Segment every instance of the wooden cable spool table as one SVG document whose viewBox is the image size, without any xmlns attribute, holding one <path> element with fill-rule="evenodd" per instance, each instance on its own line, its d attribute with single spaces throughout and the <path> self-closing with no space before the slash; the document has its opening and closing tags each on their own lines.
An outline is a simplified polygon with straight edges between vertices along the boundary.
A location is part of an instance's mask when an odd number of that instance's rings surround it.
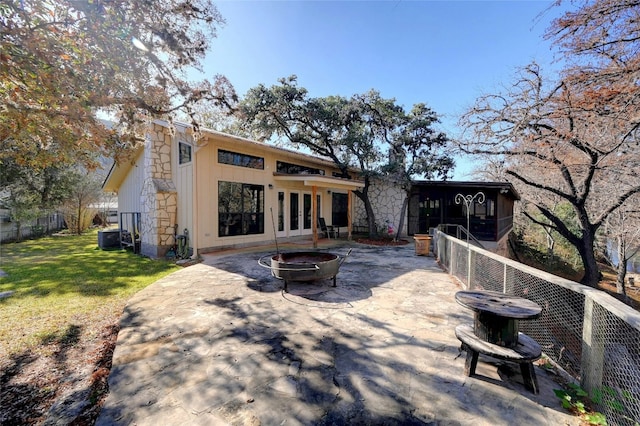
<svg viewBox="0 0 640 426">
<path fill-rule="evenodd" d="M 462 347 L 467 353 L 465 365 L 465 375 L 470 376 L 475 374 L 479 353 L 500 359 L 520 364 L 525 387 L 534 393 L 539 393 L 533 362 L 541 357 L 541 346 L 527 335 L 519 332 L 519 321 L 538 318 L 543 309 L 536 303 L 527 299 L 497 292 L 487 291 L 458 291 L 455 296 L 458 303 L 474 311 L 474 325 L 458 325 L 455 330 L 456 336 L 462 343 Z"/>
</svg>

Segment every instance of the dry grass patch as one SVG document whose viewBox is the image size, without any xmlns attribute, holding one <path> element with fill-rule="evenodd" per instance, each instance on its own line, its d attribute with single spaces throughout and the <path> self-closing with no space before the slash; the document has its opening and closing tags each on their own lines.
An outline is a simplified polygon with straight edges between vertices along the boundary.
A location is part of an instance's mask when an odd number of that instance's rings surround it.
<svg viewBox="0 0 640 426">
<path fill-rule="evenodd" d="M 169 262 L 148 259 L 123 250 L 100 250 L 97 245 L 97 230 L 80 236 L 71 235 L 50 237 L 0 246 L 0 268 L 8 275 L 0 279 L 0 294 L 5 295 L 0 301 L 0 398 L 0 424 L 37 424 L 42 422 L 54 401 L 79 383 L 86 380 L 87 401 L 77 418 L 98 413 L 100 395 L 107 391 L 105 368 L 110 367 L 110 358 L 117 333 L 117 322 L 129 297 L 155 281 L 180 268 Z"/>
</svg>

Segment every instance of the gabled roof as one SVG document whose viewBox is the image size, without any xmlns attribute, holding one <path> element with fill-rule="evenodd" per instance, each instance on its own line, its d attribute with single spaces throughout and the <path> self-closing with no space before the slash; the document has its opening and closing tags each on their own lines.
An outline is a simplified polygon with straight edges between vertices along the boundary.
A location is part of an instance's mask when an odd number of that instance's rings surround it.
<svg viewBox="0 0 640 426">
<path fill-rule="evenodd" d="M 113 163 L 102 185 L 103 190 L 107 192 L 116 192 L 120 186 L 138 157 L 142 152 L 144 147 L 141 143 L 134 151 L 130 160 L 123 163 Z"/>
<path fill-rule="evenodd" d="M 493 189 L 502 191 L 511 198 L 515 200 L 520 200 L 520 196 L 511 183 L 507 182 L 486 182 L 464 181 L 433 181 L 420 180 L 412 182 L 416 186 L 424 186 L 448 188 L 468 188 L 476 190 L 487 189 Z"/>
</svg>

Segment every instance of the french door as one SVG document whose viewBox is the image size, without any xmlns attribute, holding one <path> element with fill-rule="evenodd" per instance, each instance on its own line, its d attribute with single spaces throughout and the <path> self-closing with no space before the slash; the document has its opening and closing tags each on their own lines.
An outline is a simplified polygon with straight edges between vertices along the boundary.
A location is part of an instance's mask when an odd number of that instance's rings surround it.
<svg viewBox="0 0 640 426">
<path fill-rule="evenodd" d="M 310 192 L 302 191 L 290 191 L 288 199 L 288 232 L 290 236 L 304 235 L 312 233 L 312 195 Z"/>
</svg>

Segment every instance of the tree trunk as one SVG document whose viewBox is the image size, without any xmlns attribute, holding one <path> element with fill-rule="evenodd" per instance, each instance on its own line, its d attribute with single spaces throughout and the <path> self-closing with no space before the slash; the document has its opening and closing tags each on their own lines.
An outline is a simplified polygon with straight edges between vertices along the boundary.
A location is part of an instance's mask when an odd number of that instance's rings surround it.
<svg viewBox="0 0 640 426">
<path fill-rule="evenodd" d="M 367 217 L 369 232 L 369 236 L 373 237 L 378 235 L 378 230 L 375 221 L 375 214 L 372 207 L 371 202 L 368 196 L 368 190 L 370 185 L 369 178 L 365 177 L 365 186 L 359 191 L 354 191 L 354 194 L 363 201 Z"/>
<path fill-rule="evenodd" d="M 547 227 L 543 227 L 544 230 L 546 235 L 547 248 L 547 252 L 549 255 L 553 255 L 555 244 L 555 239 L 554 239 L 550 229 Z"/>
<path fill-rule="evenodd" d="M 368 197 L 362 201 L 365 203 L 365 209 L 367 216 L 369 232 L 369 236 L 373 237 L 378 235 L 378 229 L 376 223 L 375 214 L 372 207 L 371 203 Z"/>
<path fill-rule="evenodd" d="M 617 254 L 618 258 L 617 271 L 616 290 L 618 294 L 626 295 L 625 288 L 625 282 L 627 266 L 626 250 L 626 246 L 624 238 L 620 235 L 616 236 L 617 242 Z"/>
<path fill-rule="evenodd" d="M 584 267 L 584 274 L 580 282 L 594 288 L 598 288 L 598 284 L 602 276 L 598 266 L 594 252 L 593 234 L 583 231 L 583 235 L 579 246 L 577 247 Z"/>
<path fill-rule="evenodd" d="M 395 242 L 399 240 L 400 233 L 402 229 L 404 226 L 404 222 L 406 210 L 408 209 L 408 204 L 410 196 L 410 192 L 407 192 L 407 194 L 405 194 L 405 198 L 402 205 L 399 221 L 398 227 L 395 238 Z"/>
<path fill-rule="evenodd" d="M 81 230 L 82 227 L 81 222 L 82 204 L 79 200 L 78 202 L 77 219 L 77 235 L 81 235 L 82 231 Z"/>
<path fill-rule="evenodd" d="M 21 242 L 22 240 L 22 234 L 21 230 L 22 226 L 21 227 L 21 223 L 18 219 L 18 221 L 16 221 L 16 240 L 17 242 Z"/>
</svg>

